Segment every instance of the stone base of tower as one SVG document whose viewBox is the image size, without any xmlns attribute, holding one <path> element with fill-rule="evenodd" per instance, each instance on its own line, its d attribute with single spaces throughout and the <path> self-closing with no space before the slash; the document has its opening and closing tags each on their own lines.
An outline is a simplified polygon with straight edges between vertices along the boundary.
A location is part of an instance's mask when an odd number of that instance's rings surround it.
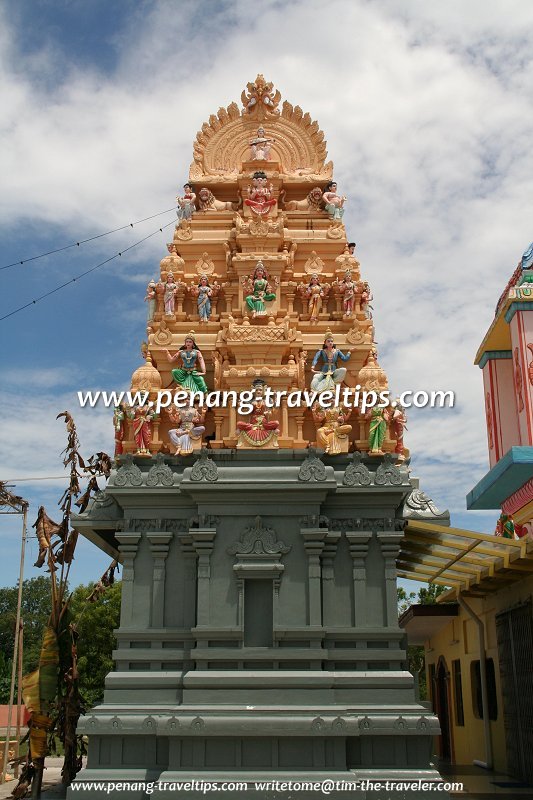
<svg viewBox="0 0 533 800">
<path fill-rule="evenodd" d="M 403 534 L 404 503 L 418 485 L 404 464 L 398 468 L 387 458 L 320 457 L 309 451 L 217 451 L 186 459 L 124 459 L 112 474 L 107 488 L 76 521 L 76 528 L 111 553 L 115 548 L 123 563 L 123 601 L 115 653 L 116 671 L 107 675 L 104 702 L 79 721 L 78 732 L 89 737 L 89 762 L 68 792 L 70 796 L 104 797 L 112 790 L 101 782 L 127 784 L 128 797 L 176 791 L 191 799 L 217 790 L 234 798 L 343 797 L 402 798 L 430 796 L 430 791 L 406 788 L 405 784 L 440 781 L 430 764 L 433 737 L 439 733 L 438 720 L 415 700 L 413 676 L 407 671 L 404 635 L 397 623 L 395 560 Z M 384 785 L 382 790 L 362 788 L 367 780 Z M 215 781 L 226 788 L 207 789 Z M 233 789 L 225 784 L 248 784 Z"/>
</svg>

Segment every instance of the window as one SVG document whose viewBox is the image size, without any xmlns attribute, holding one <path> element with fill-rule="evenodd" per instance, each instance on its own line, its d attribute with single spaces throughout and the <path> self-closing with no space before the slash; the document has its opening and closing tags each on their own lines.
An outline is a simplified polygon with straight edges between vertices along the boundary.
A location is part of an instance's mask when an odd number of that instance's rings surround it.
<svg viewBox="0 0 533 800">
<path fill-rule="evenodd" d="M 462 688 L 461 663 L 459 659 L 452 661 L 453 684 L 454 688 L 455 715 L 456 726 L 464 726 L 464 714 Z"/>
<path fill-rule="evenodd" d="M 472 698 L 474 715 L 479 719 L 483 719 L 483 715 L 481 689 L 481 681 L 480 660 L 471 662 Z M 495 721 L 498 713 L 494 663 L 493 659 L 486 659 L 486 669 L 488 701 L 489 719 Z"/>
</svg>

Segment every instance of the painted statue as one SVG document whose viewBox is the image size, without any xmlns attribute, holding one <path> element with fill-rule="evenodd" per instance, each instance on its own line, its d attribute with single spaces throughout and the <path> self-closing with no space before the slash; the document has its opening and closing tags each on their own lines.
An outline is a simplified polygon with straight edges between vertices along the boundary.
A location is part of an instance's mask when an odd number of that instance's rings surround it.
<svg viewBox="0 0 533 800">
<path fill-rule="evenodd" d="M 208 392 L 207 386 L 203 377 L 206 372 L 205 363 L 201 352 L 197 346 L 192 332 L 185 339 L 184 343 L 177 352 L 173 355 L 166 349 L 167 360 L 170 362 L 179 361 L 182 366 L 178 368 L 172 369 L 172 378 L 184 389 L 189 390 L 193 392 L 197 391 Z"/>
<path fill-rule="evenodd" d="M 197 306 L 200 323 L 206 323 L 209 321 L 211 314 L 211 298 L 213 294 L 213 291 L 209 283 L 208 276 L 204 274 L 200 278 L 198 285 L 192 289 L 193 293 L 197 296 Z"/>
<path fill-rule="evenodd" d="M 387 428 L 387 413 L 385 408 L 375 405 L 371 410 L 369 414 L 370 421 L 369 430 L 369 437 L 368 441 L 369 455 L 383 455 L 382 446 L 385 439 Z"/>
<path fill-rule="evenodd" d="M 196 200 L 196 196 L 192 184 L 186 183 L 183 187 L 185 193 L 181 196 L 177 196 L 176 200 L 178 204 L 177 215 L 180 221 L 191 219 L 196 208 L 195 204 Z"/>
<path fill-rule="evenodd" d="M 312 409 L 313 417 L 316 423 L 323 423 L 317 430 L 317 446 L 324 449 L 325 453 L 333 455 L 348 451 L 349 442 L 348 436 L 353 427 L 345 422 L 349 416 L 350 411 L 341 407 L 321 408 L 317 402 Z"/>
<path fill-rule="evenodd" d="M 165 315 L 173 315 L 175 307 L 175 296 L 179 285 L 175 283 L 173 273 L 169 271 L 165 283 L 163 284 L 164 288 L 163 300 L 164 304 Z"/>
<path fill-rule="evenodd" d="M 156 309 L 157 300 L 156 295 L 156 282 L 152 279 L 147 286 L 146 295 L 144 299 L 148 304 L 147 311 L 147 322 L 152 321 L 155 315 Z"/>
<path fill-rule="evenodd" d="M 324 295 L 323 287 L 321 286 L 319 276 L 316 274 L 312 274 L 308 285 L 305 289 L 305 295 L 308 300 L 308 310 L 311 322 L 316 324 L 318 321 Z"/>
<path fill-rule="evenodd" d="M 205 421 L 205 413 L 204 409 L 200 408 L 196 400 L 194 407 L 167 409 L 167 413 L 171 421 L 177 425 L 177 427 L 169 430 L 169 438 L 176 449 L 174 455 L 188 455 L 194 452 L 194 443 L 201 443 L 203 433 L 205 432 L 204 419 Z"/>
<path fill-rule="evenodd" d="M 317 351 L 313 359 L 311 372 L 315 374 L 311 382 L 311 389 L 321 392 L 334 389 L 335 385 L 342 383 L 346 375 L 346 368 L 342 367 L 338 368 L 337 363 L 339 359 L 345 362 L 350 359 L 351 353 L 344 354 L 336 348 L 332 335 L 327 335 L 323 345 L 322 349 Z M 323 363 L 320 370 L 315 369 L 320 359 Z"/>
<path fill-rule="evenodd" d="M 280 432 L 279 423 L 277 420 L 270 420 L 271 409 L 267 407 L 264 398 L 264 390 L 266 383 L 261 379 L 255 379 L 252 384 L 255 394 L 254 400 L 252 402 L 253 409 L 249 418 L 249 422 L 245 422 L 241 421 L 237 422 L 238 436 L 238 440 L 237 447 L 263 447 L 278 448 L 278 443 L 277 438 Z"/>
<path fill-rule="evenodd" d="M 343 296 L 343 314 L 344 318 L 348 318 L 352 316 L 354 311 L 355 294 L 356 290 L 356 285 L 352 279 L 351 271 L 347 270 L 344 278 L 339 284 L 339 289 Z"/>
<path fill-rule="evenodd" d="M 114 437 L 115 443 L 114 456 L 116 457 L 123 454 L 123 444 L 125 433 L 125 422 L 126 416 L 124 403 L 119 405 L 115 406 L 113 415 Z"/>
<path fill-rule="evenodd" d="M 273 185 L 268 183 L 267 175 L 263 171 L 258 171 L 254 173 L 252 180 L 252 186 L 248 188 L 248 198 L 244 198 L 244 204 L 251 208 L 254 213 L 260 216 L 266 216 L 276 204 L 276 200 L 272 197 Z"/>
<path fill-rule="evenodd" d="M 266 314 L 265 302 L 274 300 L 276 295 L 272 291 L 268 281 L 268 276 L 263 264 L 259 260 L 251 278 L 244 279 L 243 281 L 251 293 L 245 299 L 246 305 L 252 312 L 252 317 L 263 316 Z"/>
<path fill-rule="evenodd" d="M 502 512 L 497 522 L 496 526 L 495 535 L 514 540 L 516 531 L 513 516 Z"/>
<path fill-rule="evenodd" d="M 256 135 L 250 142 L 250 160 L 271 160 L 271 145 L 275 140 L 266 137 L 264 127 L 259 127 Z"/>
<path fill-rule="evenodd" d="M 391 435 L 396 441 L 395 453 L 397 454 L 398 461 L 405 461 L 405 449 L 403 439 L 406 426 L 407 418 L 403 407 L 397 399 L 394 406 L 391 404 L 387 410 L 387 414 Z"/>
<path fill-rule="evenodd" d="M 152 422 L 157 416 L 156 412 L 151 407 L 139 405 L 128 410 L 127 415 L 132 421 L 132 427 L 136 450 L 135 455 L 140 456 L 151 456 L 150 448 L 152 437 Z"/>
<path fill-rule="evenodd" d="M 372 319 L 372 307 L 369 303 L 372 301 L 373 297 L 370 287 L 367 281 L 364 281 L 363 284 L 363 292 L 362 290 L 360 305 L 361 303 L 361 309 L 365 314 L 368 319 Z"/>
<path fill-rule="evenodd" d="M 325 205 L 325 208 L 331 220 L 342 220 L 344 212 L 344 204 L 346 200 L 345 196 L 340 197 L 337 193 L 337 183 L 331 180 L 324 188 L 322 197 Z"/>
<path fill-rule="evenodd" d="M 209 211 L 214 211 L 237 210 L 237 204 L 230 201 L 221 201 L 216 198 L 215 197 L 211 190 L 206 187 L 202 187 L 198 194 L 198 205 L 201 212 L 206 213 Z"/>
</svg>

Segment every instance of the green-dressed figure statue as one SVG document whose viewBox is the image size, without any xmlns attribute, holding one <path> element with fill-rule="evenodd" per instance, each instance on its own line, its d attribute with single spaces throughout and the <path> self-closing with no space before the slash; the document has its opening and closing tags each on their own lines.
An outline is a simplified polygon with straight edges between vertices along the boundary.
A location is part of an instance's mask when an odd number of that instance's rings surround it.
<svg viewBox="0 0 533 800">
<path fill-rule="evenodd" d="M 251 278 L 245 279 L 251 294 L 246 297 L 245 300 L 248 307 L 252 312 L 252 317 L 260 316 L 264 316 L 266 313 L 265 301 L 270 301 L 274 300 L 276 295 L 271 290 L 268 280 L 268 275 L 261 261 L 259 261 Z"/>
<path fill-rule="evenodd" d="M 370 415 L 369 438 L 368 442 L 369 450 L 369 455 L 383 455 L 382 446 L 386 434 L 387 426 L 386 409 L 377 405 L 372 408 Z"/>
<path fill-rule="evenodd" d="M 202 376 L 206 373 L 205 363 L 201 352 L 197 347 L 192 330 L 190 335 L 187 336 L 184 343 L 178 351 L 173 355 L 167 350 L 166 352 L 168 361 L 173 362 L 179 360 L 183 366 L 172 370 L 172 375 L 175 381 L 184 388 L 193 392 L 197 391 L 201 391 L 205 393 L 209 391 L 204 379 Z"/>
</svg>

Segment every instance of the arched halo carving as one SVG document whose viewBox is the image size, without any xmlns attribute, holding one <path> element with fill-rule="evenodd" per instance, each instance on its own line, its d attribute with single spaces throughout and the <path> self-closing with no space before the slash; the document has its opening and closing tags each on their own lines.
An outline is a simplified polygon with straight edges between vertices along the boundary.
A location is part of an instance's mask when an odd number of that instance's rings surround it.
<svg viewBox="0 0 533 800">
<path fill-rule="evenodd" d="M 271 161 L 280 163 L 283 174 L 298 176 L 306 180 L 326 180 L 332 176 L 332 162 L 325 163 L 327 151 L 323 132 L 309 114 L 285 101 L 280 112 L 277 108 L 280 97 L 279 92 L 273 90 L 272 84 L 265 82 L 263 76 L 258 76 L 254 84 L 247 84 L 248 96 L 243 92 L 244 109 L 240 113 L 237 104 L 233 103 L 226 108 L 220 108 L 216 115 L 211 115 L 197 135 L 194 145 L 194 160 L 190 169 L 190 180 L 198 181 L 209 176 L 216 176 L 218 180 L 230 179 L 239 173 L 242 162 L 248 160 L 250 149 L 250 140 L 255 134 L 260 121 L 264 126 L 266 135 L 276 140 L 271 150 Z M 264 87 L 262 93 L 256 93 L 256 103 L 249 105 L 254 96 L 252 88 L 260 86 Z M 271 101 L 264 103 L 265 96 Z"/>
</svg>

